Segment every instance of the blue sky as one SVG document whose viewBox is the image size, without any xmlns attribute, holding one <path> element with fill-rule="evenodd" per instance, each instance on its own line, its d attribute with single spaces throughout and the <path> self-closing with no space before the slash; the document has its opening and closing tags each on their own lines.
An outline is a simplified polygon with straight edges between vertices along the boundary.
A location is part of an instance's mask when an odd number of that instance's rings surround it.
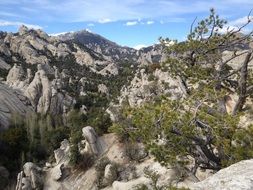
<svg viewBox="0 0 253 190">
<path fill-rule="evenodd" d="M 50 34 L 54 34 L 71 31 L 76 31 L 86 29 L 99 34 L 121 45 L 126 45 L 132 47 L 143 45 L 150 45 L 156 43 L 161 35 L 163 37 L 175 38 L 179 40 L 183 40 L 189 30 L 191 23 L 196 16 L 200 19 L 208 15 L 209 10 L 212 6 L 221 16 L 229 21 L 231 26 L 237 26 L 244 22 L 247 15 L 253 7 L 253 0 L 0 0 L 0 30 L 16 32 L 20 25 L 24 24 L 32 28 L 40 28 Z"/>
</svg>

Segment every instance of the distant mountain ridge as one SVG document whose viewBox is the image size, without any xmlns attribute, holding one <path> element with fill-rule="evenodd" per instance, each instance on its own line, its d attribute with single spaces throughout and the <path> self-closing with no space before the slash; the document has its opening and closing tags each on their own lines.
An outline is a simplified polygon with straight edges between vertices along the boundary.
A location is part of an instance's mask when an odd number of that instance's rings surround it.
<svg viewBox="0 0 253 190">
<path fill-rule="evenodd" d="M 160 55 L 162 54 L 162 49 L 161 45 L 155 45 L 146 47 L 139 50 L 137 50 L 133 48 L 125 46 L 121 46 L 116 43 L 109 40 L 98 34 L 93 33 L 86 30 L 81 30 L 81 31 L 65 33 L 57 36 L 60 40 L 65 41 L 72 41 L 75 43 L 81 44 L 95 51 L 95 52 L 103 54 L 103 55 L 111 57 L 113 61 L 126 60 L 130 61 L 139 62 L 140 60 L 144 60 L 144 58 L 139 58 L 145 53 L 154 52 L 151 54 Z M 147 60 L 147 62 L 152 62 L 152 59 L 150 55 L 150 57 L 146 56 Z M 158 61 L 162 61 L 160 60 L 155 60 Z"/>
</svg>

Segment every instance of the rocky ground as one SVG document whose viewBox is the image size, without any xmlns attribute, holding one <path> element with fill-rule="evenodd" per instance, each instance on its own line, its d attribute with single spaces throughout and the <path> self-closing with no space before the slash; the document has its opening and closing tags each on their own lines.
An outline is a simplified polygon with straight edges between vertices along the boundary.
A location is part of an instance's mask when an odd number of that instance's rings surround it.
<svg viewBox="0 0 253 190">
<path fill-rule="evenodd" d="M 144 185 L 150 189 L 154 189 L 153 183 L 150 173 L 155 172 L 158 176 L 157 188 L 170 184 L 179 187 L 184 187 L 193 190 L 251 190 L 253 187 L 252 179 L 253 175 L 252 170 L 253 160 L 242 161 L 222 170 L 217 173 L 198 171 L 198 179 L 203 181 L 199 182 L 195 178 L 189 177 L 183 180 L 177 179 L 177 171 L 172 168 L 162 166 L 146 153 L 141 145 L 138 145 L 138 151 L 135 156 L 139 159 L 134 160 L 130 159 L 126 151 L 125 147 L 114 134 L 107 134 L 98 138 L 93 128 L 88 126 L 83 128 L 83 133 L 84 139 L 82 143 L 86 145 L 84 149 L 80 148 L 80 152 L 86 156 L 92 156 L 94 160 L 84 171 L 72 168 L 69 164 L 70 158 L 70 145 L 67 139 L 63 141 L 60 148 L 54 151 L 55 162 L 51 163 L 46 163 L 44 167 L 40 168 L 36 164 L 29 162 L 24 164 L 23 169 L 18 176 L 16 190 L 29 189 L 40 189 L 42 186 L 44 190 L 94 190 L 98 189 L 109 190 L 131 190 Z"/>
</svg>

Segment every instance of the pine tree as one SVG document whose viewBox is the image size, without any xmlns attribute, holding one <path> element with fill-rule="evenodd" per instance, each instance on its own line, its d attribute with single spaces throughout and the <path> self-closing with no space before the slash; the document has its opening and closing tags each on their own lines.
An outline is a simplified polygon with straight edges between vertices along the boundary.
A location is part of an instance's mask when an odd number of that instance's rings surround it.
<svg viewBox="0 0 253 190">
<path fill-rule="evenodd" d="M 217 170 L 243 159 L 253 158 L 253 126 L 241 127 L 239 124 L 240 117 L 245 113 L 245 104 L 247 99 L 249 99 L 253 88 L 252 72 L 248 66 L 249 62 L 253 59 L 252 50 L 244 47 L 244 51 L 239 51 L 241 47 L 247 46 L 252 40 L 253 31 L 248 34 L 242 35 L 241 32 L 247 25 L 251 23 L 250 16 L 248 16 L 248 22 L 244 25 L 235 30 L 227 29 L 227 33 L 221 34 L 220 31 L 226 27 L 227 22 L 219 17 L 212 8 L 209 17 L 199 22 L 195 28 L 193 22 L 190 33 L 186 41 L 182 42 L 173 41 L 173 45 L 171 45 L 167 48 L 169 57 L 162 69 L 168 71 L 175 78 L 181 80 L 181 87 L 184 93 L 184 98 L 176 100 L 170 100 L 168 96 L 154 103 L 148 103 L 138 108 L 125 108 L 123 112 L 122 121 L 114 125 L 121 128 L 116 130 L 126 137 L 129 136 L 135 141 L 140 141 L 144 143 L 146 147 L 155 157 L 162 164 L 183 168 L 190 173 L 195 174 L 197 168 Z M 230 97 L 231 94 L 238 97 L 231 113 L 226 108 L 226 102 Z M 245 54 L 243 61 L 238 63 L 238 68 L 232 68 L 229 62 Z M 223 60 L 223 51 L 233 51 L 231 58 Z M 167 45 L 172 44 L 170 39 L 161 39 L 162 44 Z M 193 159 L 194 163 L 191 168 L 186 167 Z"/>
</svg>

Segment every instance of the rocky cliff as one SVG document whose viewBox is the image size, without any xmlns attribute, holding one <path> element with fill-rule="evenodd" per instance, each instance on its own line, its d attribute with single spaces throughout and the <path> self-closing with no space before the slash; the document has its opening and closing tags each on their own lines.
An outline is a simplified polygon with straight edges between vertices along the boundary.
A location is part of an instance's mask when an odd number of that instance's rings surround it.
<svg viewBox="0 0 253 190">
<path fill-rule="evenodd" d="M 121 88 L 132 76 L 129 76 L 136 66 L 149 63 L 157 63 L 163 61 L 162 48 L 157 46 L 152 47 L 139 51 L 126 47 L 122 47 L 96 34 L 85 31 L 71 33 L 56 37 L 47 35 L 46 33 L 40 30 L 31 30 L 22 25 L 17 33 L 11 33 L 1 32 L 0 39 L 0 77 L 2 82 L 14 89 L 19 90 L 22 95 L 28 99 L 34 111 L 40 113 L 49 113 L 54 115 L 67 113 L 77 102 L 79 95 L 86 96 L 90 92 L 106 93 L 109 99 L 115 98 Z M 101 92 L 101 84 L 104 90 Z M 1 124 L 6 126 L 6 122 Z M 0 120 L 9 120 L 7 118 Z"/>
</svg>

